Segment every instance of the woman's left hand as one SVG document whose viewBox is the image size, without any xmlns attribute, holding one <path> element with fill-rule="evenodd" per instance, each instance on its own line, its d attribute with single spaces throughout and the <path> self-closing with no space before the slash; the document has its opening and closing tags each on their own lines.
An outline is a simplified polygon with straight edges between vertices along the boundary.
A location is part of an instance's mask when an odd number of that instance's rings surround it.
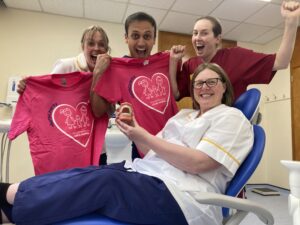
<svg viewBox="0 0 300 225">
<path fill-rule="evenodd" d="M 283 1 L 281 9 L 281 13 L 283 18 L 299 18 L 300 14 L 300 3 L 296 1 L 292 0 L 294 1 Z"/>
</svg>

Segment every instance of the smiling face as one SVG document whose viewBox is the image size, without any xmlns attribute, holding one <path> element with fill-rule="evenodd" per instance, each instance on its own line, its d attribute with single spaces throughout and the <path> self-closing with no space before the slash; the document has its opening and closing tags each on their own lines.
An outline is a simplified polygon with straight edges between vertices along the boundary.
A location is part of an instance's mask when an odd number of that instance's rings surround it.
<svg viewBox="0 0 300 225">
<path fill-rule="evenodd" d="M 208 68 L 207 68 L 198 73 L 198 74 L 195 78 L 194 82 L 193 83 L 193 95 L 194 99 L 199 105 L 201 110 L 201 114 L 205 113 L 207 111 L 221 104 L 222 104 L 222 102 L 223 96 L 226 90 L 226 86 L 223 82 L 221 77 L 214 71 Z M 198 84 L 201 82 L 202 86 Z M 206 84 L 208 83 L 209 85 Z"/>
<path fill-rule="evenodd" d="M 197 56 L 199 56 L 206 62 L 210 62 L 210 61 L 216 53 L 219 45 L 221 41 L 221 35 L 219 34 L 214 34 L 213 29 L 213 24 L 210 20 L 206 19 L 200 19 L 195 23 L 193 31 L 192 39 L 192 43 Z"/>
<path fill-rule="evenodd" d="M 130 23 L 128 29 L 128 34 L 125 35 L 125 39 L 129 49 L 130 55 L 131 57 L 136 58 L 146 58 L 150 56 L 151 52 L 152 49 L 155 43 L 155 29 L 151 23 L 147 21 L 141 21 L 135 20 Z"/>
<path fill-rule="evenodd" d="M 92 33 L 86 33 L 83 40 L 82 47 L 83 52 L 87 63 L 87 65 L 90 71 L 93 71 L 95 67 L 96 63 L 97 55 L 107 53 L 109 48 L 108 45 L 107 41 L 99 31 L 96 31 Z"/>
</svg>

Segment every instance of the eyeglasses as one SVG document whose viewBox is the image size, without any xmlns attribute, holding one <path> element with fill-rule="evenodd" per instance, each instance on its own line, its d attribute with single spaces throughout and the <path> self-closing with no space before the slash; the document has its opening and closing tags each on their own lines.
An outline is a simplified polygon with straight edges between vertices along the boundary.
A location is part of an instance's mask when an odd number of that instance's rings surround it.
<svg viewBox="0 0 300 225">
<path fill-rule="evenodd" d="M 196 89 L 201 89 L 203 87 L 204 83 L 209 87 L 211 88 L 212 87 L 216 86 L 218 82 L 219 79 L 222 83 L 223 82 L 221 78 L 211 78 L 209 79 L 208 79 L 204 81 L 197 81 L 193 83 L 193 88 Z"/>
</svg>

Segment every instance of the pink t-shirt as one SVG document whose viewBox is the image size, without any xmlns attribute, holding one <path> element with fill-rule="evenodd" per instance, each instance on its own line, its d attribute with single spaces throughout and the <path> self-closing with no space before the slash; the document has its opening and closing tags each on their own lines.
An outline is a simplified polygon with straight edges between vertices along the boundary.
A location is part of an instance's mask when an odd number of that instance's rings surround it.
<svg viewBox="0 0 300 225">
<path fill-rule="evenodd" d="M 268 84 L 272 79 L 276 72 L 277 71 L 272 71 L 276 55 L 274 54 L 268 54 L 258 53 L 251 50 L 239 47 L 232 48 L 227 48 L 218 50 L 215 56 L 212 58 L 211 63 L 215 63 L 219 65 L 224 69 L 228 76 L 233 86 L 234 90 L 234 95 L 237 99 L 242 93 L 246 91 L 248 85 L 253 84 Z M 182 71 L 178 73 L 178 85 L 181 97 L 190 96 L 189 90 L 190 82 L 190 75 L 194 73 L 195 70 L 199 65 L 203 63 L 202 59 L 199 57 L 192 57 L 187 61 L 183 64 Z"/>
<path fill-rule="evenodd" d="M 94 119 L 89 102 L 89 96 L 92 79 L 92 75 L 87 73 L 73 72 L 74 73 L 36 76 L 28 78 L 26 82 L 26 88 L 24 92 L 20 97 L 18 101 L 16 111 L 14 115 L 9 133 L 10 140 L 14 139 L 23 132 L 27 131 L 34 170 L 36 175 L 63 169 L 93 165 L 98 165 L 99 156 L 101 152 L 107 126 L 108 117 L 104 116 L 96 120 Z M 93 136 L 97 134 L 96 138 Z"/>
<path fill-rule="evenodd" d="M 121 102 L 128 102 L 132 104 L 137 122 L 150 133 L 155 135 L 162 129 L 169 118 L 175 115 L 178 111 L 176 103 L 171 91 L 169 76 L 169 53 L 157 53 L 146 59 L 128 58 L 113 58 L 109 67 L 101 77 L 95 88 L 96 93 L 104 98 L 109 102 L 114 103 Z"/>
</svg>

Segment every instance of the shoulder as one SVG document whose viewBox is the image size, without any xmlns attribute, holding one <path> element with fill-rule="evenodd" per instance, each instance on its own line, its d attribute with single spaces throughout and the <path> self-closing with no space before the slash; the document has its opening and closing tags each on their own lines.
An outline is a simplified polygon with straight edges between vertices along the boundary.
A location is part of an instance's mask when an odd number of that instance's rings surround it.
<svg viewBox="0 0 300 225">
<path fill-rule="evenodd" d="M 183 68 L 184 70 L 188 70 L 191 74 L 197 67 L 198 66 L 203 63 L 202 59 L 200 57 L 196 56 L 194 57 L 192 57 L 188 59 L 188 60 L 183 63 Z"/>
<path fill-rule="evenodd" d="M 252 53 L 255 51 L 246 48 L 238 47 L 234 47 L 230 48 L 223 48 L 218 50 L 217 55 L 225 55 L 246 54 Z"/>
<path fill-rule="evenodd" d="M 73 64 L 76 59 L 76 57 L 71 57 L 67 58 L 63 58 L 59 59 L 54 63 L 57 64 L 65 64 L 63 65 Z"/>
<path fill-rule="evenodd" d="M 76 71 L 75 62 L 76 58 L 74 57 L 70 58 L 68 58 L 58 59 L 55 63 L 52 72 L 51 72 L 52 74 L 65 73 L 75 72 Z"/>
<path fill-rule="evenodd" d="M 199 56 L 195 56 L 188 59 L 188 60 L 183 63 L 185 64 L 199 64 L 203 62 L 201 58 Z"/>
<path fill-rule="evenodd" d="M 191 109 L 182 109 L 175 115 L 186 116 L 187 116 L 193 113 L 197 112 L 197 110 Z"/>
<path fill-rule="evenodd" d="M 181 109 L 177 114 L 170 118 L 170 121 L 175 120 L 189 120 L 193 118 L 193 117 L 195 118 L 198 112 L 198 110 L 190 109 Z"/>
<path fill-rule="evenodd" d="M 218 106 L 213 109 L 210 110 L 209 113 L 203 115 L 206 117 L 208 117 L 214 121 L 223 121 L 227 123 L 228 123 L 228 121 L 232 122 L 234 121 L 238 122 L 247 121 L 250 123 L 246 117 L 244 115 L 239 109 L 221 104 L 223 105 Z"/>
</svg>

